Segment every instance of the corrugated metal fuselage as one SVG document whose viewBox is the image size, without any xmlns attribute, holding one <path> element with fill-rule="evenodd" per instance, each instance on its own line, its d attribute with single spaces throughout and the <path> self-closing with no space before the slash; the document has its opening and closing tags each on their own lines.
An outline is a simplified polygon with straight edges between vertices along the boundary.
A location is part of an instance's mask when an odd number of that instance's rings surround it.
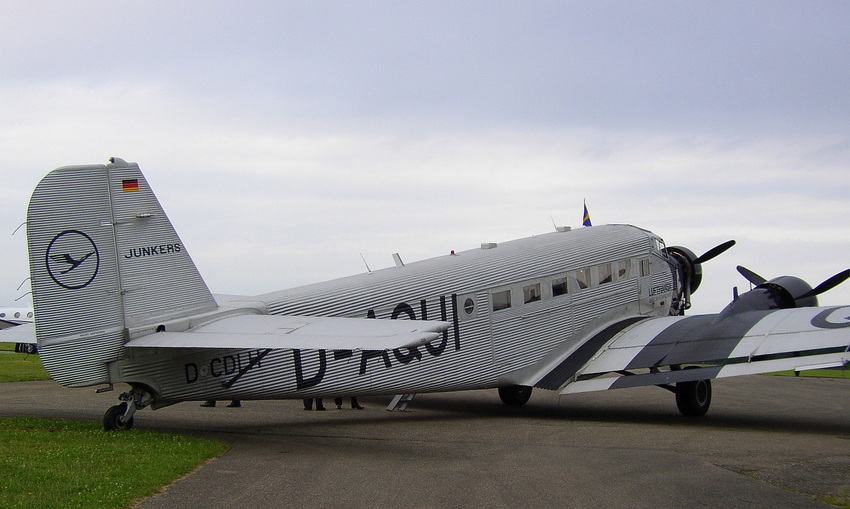
<svg viewBox="0 0 850 509">
<path fill-rule="evenodd" d="M 545 361 L 547 355 L 577 346 L 595 329 L 627 316 L 667 315 L 675 284 L 656 237 L 649 232 L 629 225 L 608 225 L 542 235 L 345 278 L 254 297 L 251 304 L 273 314 L 350 317 L 362 318 L 444 320 L 453 325 L 441 338 L 421 347 L 388 351 L 130 349 L 126 357 L 109 367 L 113 380 L 146 385 L 161 403 L 197 399 L 271 399 L 445 391 L 494 387 L 509 383 L 512 374 Z"/>
</svg>

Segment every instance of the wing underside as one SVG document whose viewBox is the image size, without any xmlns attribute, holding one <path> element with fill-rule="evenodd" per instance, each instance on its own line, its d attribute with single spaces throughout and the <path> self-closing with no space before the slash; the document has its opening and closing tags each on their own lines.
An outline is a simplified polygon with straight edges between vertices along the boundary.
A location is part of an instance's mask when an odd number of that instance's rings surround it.
<svg viewBox="0 0 850 509">
<path fill-rule="evenodd" d="M 798 371 L 842 366 L 850 362 L 850 307 L 804 308 L 747 312 L 730 316 L 708 315 L 688 317 L 634 318 L 614 324 L 592 336 L 579 347 L 564 355 L 527 383 L 538 387 L 559 391 L 563 394 L 652 385 L 665 385 L 680 382 L 788 370 Z"/>
</svg>

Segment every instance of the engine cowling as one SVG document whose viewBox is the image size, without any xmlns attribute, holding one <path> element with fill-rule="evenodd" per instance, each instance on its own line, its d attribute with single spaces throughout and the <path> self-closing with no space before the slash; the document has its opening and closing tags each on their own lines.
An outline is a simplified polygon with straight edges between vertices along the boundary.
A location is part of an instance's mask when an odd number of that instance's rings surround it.
<svg viewBox="0 0 850 509">
<path fill-rule="evenodd" d="M 691 305 L 691 296 L 698 288 L 702 280 L 702 263 L 707 261 L 717 256 L 733 246 L 736 241 L 730 240 L 712 248 L 701 256 L 696 256 L 692 250 L 681 246 L 673 246 L 665 248 L 677 285 L 677 293 L 670 313 L 674 315 L 683 315 L 685 310 L 689 309 Z"/>
<path fill-rule="evenodd" d="M 816 307 L 819 303 L 816 295 L 811 294 L 812 288 L 807 282 L 800 278 L 793 276 L 780 276 L 758 286 L 767 289 L 776 295 L 776 299 L 779 304 L 778 308 L 782 309 L 804 307 Z"/>
<path fill-rule="evenodd" d="M 835 287 L 850 278 L 850 268 L 829 278 L 813 289 L 807 282 L 800 278 L 793 276 L 781 276 L 768 281 L 752 271 L 739 265 L 736 270 L 755 286 L 754 289 L 739 296 L 725 309 L 721 312 L 722 316 L 748 311 L 782 309 L 819 306 L 817 296 Z"/>
<path fill-rule="evenodd" d="M 686 281 L 689 285 L 684 289 L 691 293 L 695 292 L 698 288 L 702 280 L 702 264 L 695 261 L 699 258 L 692 250 L 682 246 L 672 246 L 665 249 L 667 253 L 675 262 L 677 270 L 679 274 L 679 281 L 683 286 Z"/>
</svg>

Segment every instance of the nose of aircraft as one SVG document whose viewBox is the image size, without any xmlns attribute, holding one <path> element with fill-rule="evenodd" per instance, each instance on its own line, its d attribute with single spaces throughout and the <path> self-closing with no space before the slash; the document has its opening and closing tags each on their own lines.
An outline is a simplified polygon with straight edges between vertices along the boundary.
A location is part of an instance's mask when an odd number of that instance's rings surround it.
<svg viewBox="0 0 850 509">
<path fill-rule="evenodd" d="M 679 246 L 667 247 L 665 251 L 673 261 L 673 268 L 677 273 L 680 284 L 679 293 L 676 300 L 674 314 L 682 315 L 690 306 L 690 295 L 696 291 L 702 281 L 702 269 L 701 264 L 718 256 L 735 245 L 735 240 L 729 240 L 710 249 L 698 257 L 694 252 L 687 248 Z"/>
</svg>

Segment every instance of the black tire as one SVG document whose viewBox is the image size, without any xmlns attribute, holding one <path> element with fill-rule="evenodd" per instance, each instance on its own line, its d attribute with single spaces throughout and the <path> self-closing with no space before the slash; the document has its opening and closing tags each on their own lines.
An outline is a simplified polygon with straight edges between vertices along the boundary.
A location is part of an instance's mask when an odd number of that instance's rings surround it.
<svg viewBox="0 0 850 509">
<path fill-rule="evenodd" d="M 16 343 L 15 348 L 15 352 L 18 353 L 33 354 L 37 354 L 37 346 L 34 344 L 20 343 Z"/>
<path fill-rule="evenodd" d="M 688 417 L 699 417 L 706 414 L 710 406 L 712 393 L 710 379 L 685 382 L 680 382 L 676 384 L 676 404 L 681 414 Z"/>
<path fill-rule="evenodd" d="M 533 387 L 529 386 L 512 385 L 512 386 L 499 387 L 498 390 L 500 398 L 504 404 L 511 406 L 521 406 L 527 403 L 531 395 Z"/>
<path fill-rule="evenodd" d="M 106 412 L 103 419 L 103 423 L 105 431 L 109 431 L 128 430 L 132 429 L 134 422 L 134 417 L 131 416 L 125 423 L 123 417 L 127 407 L 127 403 L 121 403 L 109 408 Z"/>
</svg>

